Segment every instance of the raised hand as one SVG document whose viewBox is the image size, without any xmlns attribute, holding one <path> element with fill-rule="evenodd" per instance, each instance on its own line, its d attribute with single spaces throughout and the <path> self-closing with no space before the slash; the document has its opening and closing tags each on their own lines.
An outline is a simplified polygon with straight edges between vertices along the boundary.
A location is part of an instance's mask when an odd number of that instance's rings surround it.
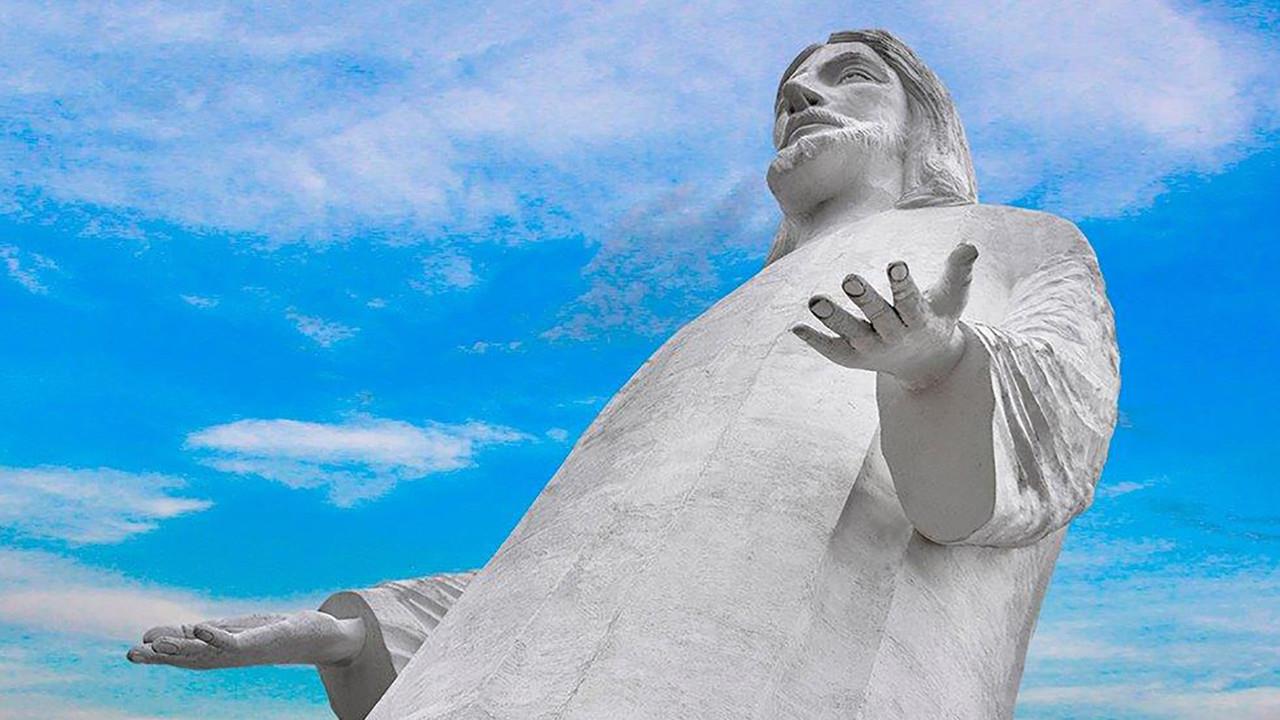
<svg viewBox="0 0 1280 720">
<path fill-rule="evenodd" d="M 133 663 L 170 665 L 190 669 L 215 669 L 274 664 L 336 664 L 354 658 L 363 647 L 365 631 L 361 619 L 341 620 L 317 610 L 289 614 L 261 614 L 207 621 L 193 625 L 156 626 L 146 631 L 140 644 L 128 651 L 127 658 Z"/>
<path fill-rule="evenodd" d="M 857 317 L 826 296 L 816 295 L 809 300 L 810 312 L 836 335 L 832 336 L 804 324 L 793 327 L 792 332 L 830 360 L 846 367 L 870 370 L 890 374 L 909 390 L 920 391 L 929 388 L 950 374 L 964 353 L 965 340 L 957 322 L 967 302 L 973 266 L 978 256 L 975 246 L 965 243 L 956 247 L 948 257 L 942 278 L 925 293 L 919 291 L 905 262 L 893 262 L 887 268 L 893 299 L 892 306 L 858 274 L 851 274 L 844 279 L 841 287 L 866 319 Z"/>
</svg>

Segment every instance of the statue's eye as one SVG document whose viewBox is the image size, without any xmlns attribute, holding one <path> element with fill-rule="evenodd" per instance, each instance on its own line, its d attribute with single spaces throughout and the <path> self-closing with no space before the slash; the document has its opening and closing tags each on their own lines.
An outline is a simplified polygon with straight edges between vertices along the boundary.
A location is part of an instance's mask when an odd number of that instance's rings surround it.
<svg viewBox="0 0 1280 720">
<path fill-rule="evenodd" d="M 853 81 L 874 81 L 873 76 L 866 71 L 858 69 L 848 69 L 840 77 L 840 82 L 843 83 Z"/>
</svg>

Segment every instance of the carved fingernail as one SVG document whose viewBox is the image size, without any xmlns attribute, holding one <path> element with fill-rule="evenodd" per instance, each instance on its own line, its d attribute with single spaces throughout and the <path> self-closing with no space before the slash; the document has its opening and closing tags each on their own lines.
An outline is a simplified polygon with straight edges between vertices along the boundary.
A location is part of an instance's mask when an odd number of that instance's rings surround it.
<svg viewBox="0 0 1280 720">
<path fill-rule="evenodd" d="M 204 642 L 210 642 L 214 639 L 212 634 L 207 628 L 195 628 L 193 632 L 194 636 Z"/>
<path fill-rule="evenodd" d="M 820 319 L 826 319 L 832 316 L 834 312 L 834 308 L 832 304 L 824 298 L 818 297 L 811 300 L 809 306 L 812 313 Z"/>
<path fill-rule="evenodd" d="M 177 653 L 178 649 L 176 645 L 168 642 L 158 642 L 153 644 L 153 648 L 157 653 L 173 655 Z"/>
<path fill-rule="evenodd" d="M 866 292 L 866 288 L 860 279 L 854 275 L 846 278 L 842 286 L 845 293 L 852 297 L 856 297 L 860 296 Z"/>
<path fill-rule="evenodd" d="M 888 268 L 888 273 L 891 280 L 898 282 L 905 280 L 909 274 L 908 266 L 902 262 L 896 262 L 890 264 Z"/>
</svg>

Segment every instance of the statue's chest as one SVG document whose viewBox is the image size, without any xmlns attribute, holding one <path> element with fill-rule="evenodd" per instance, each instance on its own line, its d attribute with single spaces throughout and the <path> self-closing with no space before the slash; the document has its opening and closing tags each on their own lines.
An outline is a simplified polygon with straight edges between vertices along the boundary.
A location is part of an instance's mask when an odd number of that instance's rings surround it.
<svg viewBox="0 0 1280 720">
<path fill-rule="evenodd" d="M 963 213 L 937 212 L 886 213 L 886 217 L 851 227 L 848 234 L 817 239 L 770 265 L 681 329 L 648 360 L 602 414 L 587 435 L 592 439 L 607 428 L 612 435 L 635 432 L 648 446 L 678 448 L 682 455 L 689 451 L 685 444 L 693 439 L 713 436 L 732 423 L 762 422 L 791 432 L 813 432 L 814 425 L 829 422 L 847 425 L 851 414 L 875 419 L 874 373 L 836 366 L 805 345 L 789 329 L 800 322 L 822 328 L 806 308 L 812 295 L 824 294 L 858 314 L 841 289 L 841 282 L 849 273 L 858 273 L 887 298 L 891 298 L 884 269 L 891 261 L 907 261 L 921 289 L 928 289 L 941 274 L 948 254 L 959 242 L 973 242 L 981 251 L 986 240 Z M 1002 315 L 1007 293 L 993 262 L 976 273 L 966 318 L 994 322 Z"/>
</svg>

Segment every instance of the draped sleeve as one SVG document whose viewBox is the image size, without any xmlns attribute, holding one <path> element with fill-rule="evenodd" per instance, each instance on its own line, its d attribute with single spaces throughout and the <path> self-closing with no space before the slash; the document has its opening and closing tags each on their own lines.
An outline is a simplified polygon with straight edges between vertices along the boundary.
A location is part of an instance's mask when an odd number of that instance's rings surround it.
<svg viewBox="0 0 1280 720">
<path fill-rule="evenodd" d="M 319 671 L 332 708 L 340 720 L 363 720 L 425 640 L 461 595 L 475 573 L 471 571 L 383 583 L 368 589 L 339 592 L 328 598 L 318 609 L 340 619 L 361 618 L 365 629 L 365 643 L 358 657 L 345 664 L 320 666 Z"/>
<path fill-rule="evenodd" d="M 914 399 L 904 392 L 881 404 L 883 449 L 906 513 L 926 537 L 939 543 L 1013 547 L 1031 544 L 1061 528 L 1090 505 L 1116 422 L 1119 372 L 1113 315 L 1094 253 L 1075 226 L 1060 220 L 1056 239 L 1012 285 L 1006 312 L 997 322 L 961 321 L 967 347 L 959 368 L 943 386 Z M 948 531 L 930 533 L 930 526 Z"/>
</svg>

